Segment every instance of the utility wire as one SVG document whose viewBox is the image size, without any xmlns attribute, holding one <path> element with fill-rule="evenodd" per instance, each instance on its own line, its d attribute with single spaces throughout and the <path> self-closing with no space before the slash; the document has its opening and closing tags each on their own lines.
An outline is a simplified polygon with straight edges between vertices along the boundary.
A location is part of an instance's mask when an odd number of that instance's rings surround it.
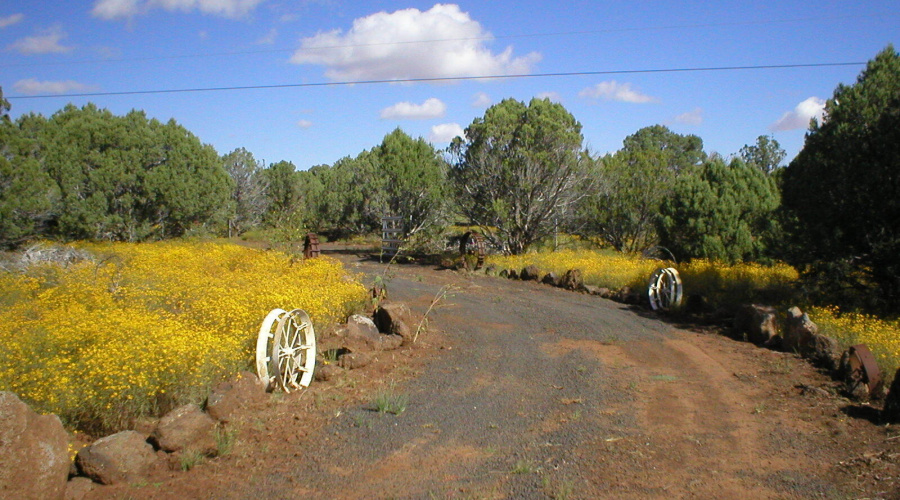
<svg viewBox="0 0 900 500">
<path fill-rule="evenodd" d="M 349 81 L 262 85 L 168 89 L 76 93 L 62 94 L 48 94 L 24 96 L 3 96 L 9 100 L 113 96 L 185 93 L 295 88 L 328 87 L 398 83 L 420 83 L 470 81 L 500 79 L 515 79 L 607 75 L 699 72 L 781 69 L 853 66 L 865 65 L 867 62 L 836 62 L 828 63 L 769 65 L 676 68 L 621 70 L 591 71 L 498 75 L 391 79 L 380 79 Z"/>
<path fill-rule="evenodd" d="M 813 17 L 792 19 L 693 24 L 614 28 L 598 30 L 591 30 L 518 34 L 494 36 L 490 35 L 474 37 L 450 38 L 352 44 L 341 44 L 314 46 L 303 46 L 299 48 L 281 49 L 267 49 L 153 56 L 126 58 L 89 59 L 74 61 L 57 61 L 49 62 L 0 64 L 0 68 L 64 65 L 122 63 L 232 56 L 297 52 L 307 52 L 338 49 L 370 47 L 375 46 L 406 45 L 428 43 L 437 43 L 461 41 L 484 41 L 508 39 L 519 39 L 595 35 L 617 33 L 724 27 L 798 23 L 820 21 L 877 18 L 898 17 L 893 13 L 876 15 L 832 17 Z"/>
</svg>

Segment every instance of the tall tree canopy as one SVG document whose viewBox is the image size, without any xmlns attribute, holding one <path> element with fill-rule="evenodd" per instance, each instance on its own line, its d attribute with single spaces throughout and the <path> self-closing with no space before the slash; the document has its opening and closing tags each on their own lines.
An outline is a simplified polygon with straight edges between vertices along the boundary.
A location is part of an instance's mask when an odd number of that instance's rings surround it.
<svg viewBox="0 0 900 500">
<path fill-rule="evenodd" d="M 233 187 L 231 194 L 231 200 L 229 222 L 229 235 L 233 232 L 240 234 L 260 224 L 267 211 L 269 201 L 267 197 L 268 179 L 264 172 L 262 163 L 256 160 L 250 152 L 243 148 L 238 148 L 222 157 L 222 164 L 225 170 L 231 178 Z"/>
<path fill-rule="evenodd" d="M 779 206 L 779 195 L 774 181 L 755 166 L 748 165 L 738 158 L 727 164 L 718 157 L 707 161 L 701 166 L 682 171 L 675 182 L 672 195 L 661 202 L 659 225 L 660 243 L 681 259 L 702 258 L 727 262 L 754 260 L 763 254 L 764 247 L 764 235 L 770 229 L 773 213 Z"/>
<path fill-rule="evenodd" d="M 701 139 L 694 135 L 680 135 L 661 125 L 655 125 L 640 129 L 623 141 L 623 149 L 600 159 L 594 173 L 596 181 L 591 187 L 580 206 L 579 213 L 581 224 L 588 233 L 596 234 L 619 251 L 630 252 L 640 251 L 657 242 L 656 230 L 661 202 L 672 193 L 673 182 L 679 173 L 700 164 L 706 157 Z"/>
<path fill-rule="evenodd" d="M 740 158 L 746 163 L 755 166 L 767 174 L 773 174 L 781 165 L 787 153 L 781 147 L 777 140 L 769 136 L 762 135 L 758 137 L 755 145 L 746 145 L 742 147 L 739 153 Z"/>
<path fill-rule="evenodd" d="M 446 164 L 431 145 L 421 138 L 414 139 L 398 128 L 383 138 L 382 143 L 373 150 L 380 174 L 383 178 L 383 200 L 385 211 L 403 219 L 408 236 L 435 223 L 443 213 L 446 195 Z"/>
<path fill-rule="evenodd" d="M 465 130 L 465 140 L 456 138 L 449 148 L 453 159 L 450 172 L 455 189 L 459 211 L 472 222 L 487 228 L 496 228 L 501 243 L 510 253 L 521 253 L 532 243 L 551 233 L 557 221 L 564 222 L 573 213 L 573 204 L 582 193 L 575 187 L 587 179 L 580 123 L 561 105 L 546 99 L 534 98 L 528 105 L 512 99 L 506 99 L 488 109 L 483 118 L 476 118 Z"/>
<path fill-rule="evenodd" d="M 47 225 L 49 233 L 68 238 L 104 239 L 134 241 L 143 239 L 176 236 L 197 225 L 209 223 L 224 205 L 231 187 L 213 148 L 205 145 L 173 120 L 165 124 L 147 118 L 142 111 L 132 111 L 122 117 L 90 104 L 80 108 L 70 105 L 46 119 L 39 115 L 25 115 L 16 120 L 14 134 L 17 146 L 8 150 L 7 162 L 30 166 L 21 172 L 36 170 L 49 177 L 52 191 L 56 193 Z M 46 180 L 39 176 L 38 185 L 45 186 Z"/>
<path fill-rule="evenodd" d="M 289 217 L 295 213 L 305 209 L 302 198 L 300 177 L 293 163 L 286 161 L 278 161 L 263 170 L 266 188 L 266 203 L 267 209 L 265 218 L 269 224 L 275 225 Z"/>
<path fill-rule="evenodd" d="M 623 140 L 623 151 L 628 154 L 651 154 L 655 156 L 653 160 L 658 166 L 663 167 L 677 174 L 681 171 L 700 164 L 708 158 L 703 149 L 703 140 L 697 135 L 681 135 L 671 131 L 668 127 L 661 125 L 653 125 L 641 129 Z"/>
<path fill-rule="evenodd" d="M 843 287 L 850 287 L 867 296 L 869 304 L 895 312 L 900 310 L 900 167 L 900 57 L 893 46 L 888 46 L 868 63 L 853 85 L 839 85 L 825 106 L 825 117 L 821 123 L 813 121 L 807 134 L 804 147 L 784 172 L 783 187 L 784 204 L 794 215 L 798 224 L 793 229 L 800 250 L 793 257 L 794 263 L 806 266 L 807 275 Z"/>
<path fill-rule="evenodd" d="M 44 226 L 51 217 L 58 191 L 49 176 L 42 170 L 39 162 L 28 153 L 36 149 L 35 142 L 21 134 L 18 126 L 12 123 L 8 115 L 9 104 L 3 98 L 0 89 L 0 247 L 13 247 L 37 235 L 44 230 Z M 46 120 L 39 120 L 42 127 Z"/>
</svg>

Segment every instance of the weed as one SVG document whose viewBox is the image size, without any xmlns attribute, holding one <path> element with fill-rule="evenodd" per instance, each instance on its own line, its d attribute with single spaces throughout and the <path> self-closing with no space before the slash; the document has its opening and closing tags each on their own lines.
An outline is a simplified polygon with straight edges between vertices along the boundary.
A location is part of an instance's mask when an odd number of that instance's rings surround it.
<svg viewBox="0 0 900 500">
<path fill-rule="evenodd" d="M 375 398 L 374 403 L 375 410 L 379 413 L 390 413 L 396 415 L 402 414 L 406 409 L 408 405 L 408 396 L 404 394 L 399 394 L 394 392 L 393 387 L 389 387 L 389 388 L 378 393 Z"/>
<path fill-rule="evenodd" d="M 413 337 L 413 343 L 415 343 L 422 331 L 427 330 L 429 314 L 437 307 L 439 303 L 449 295 L 451 296 L 456 289 L 453 285 L 444 285 L 435 296 L 432 301 L 419 324 Z"/>
<path fill-rule="evenodd" d="M 678 380 L 678 376 L 668 375 L 655 375 L 650 378 L 653 380 L 658 381 L 673 382 Z"/>
<path fill-rule="evenodd" d="M 236 428 L 216 427 L 214 434 L 214 438 L 216 445 L 216 456 L 221 457 L 229 455 L 232 451 L 238 435 L 238 431 Z"/>
<path fill-rule="evenodd" d="M 555 500 L 567 500 L 572 494 L 574 487 L 573 483 L 569 480 L 555 481 L 545 475 L 541 480 L 542 489 L 546 495 Z"/>
<path fill-rule="evenodd" d="M 332 364 L 338 362 L 339 353 L 340 349 L 328 349 L 323 352 L 323 358 L 326 364 Z"/>
<path fill-rule="evenodd" d="M 791 373 L 793 369 L 791 361 L 786 357 L 779 357 L 778 359 L 772 362 L 767 364 L 767 371 L 772 374 L 777 374 L 782 375 Z"/>
<path fill-rule="evenodd" d="M 372 424 L 371 420 L 364 415 L 359 413 L 355 413 L 353 417 L 354 423 L 356 427 L 370 429 L 372 428 Z"/>
<path fill-rule="evenodd" d="M 183 451 L 179 459 L 180 466 L 182 471 L 188 471 L 202 463 L 205 457 L 203 453 L 198 450 L 189 449 Z"/>
<path fill-rule="evenodd" d="M 620 337 L 614 334 L 610 334 L 603 337 L 600 341 L 601 344 L 608 346 L 618 345 L 622 343 Z"/>
<path fill-rule="evenodd" d="M 511 471 L 512 474 L 529 474 L 534 472 L 537 470 L 532 462 L 524 459 L 519 459 Z"/>
</svg>

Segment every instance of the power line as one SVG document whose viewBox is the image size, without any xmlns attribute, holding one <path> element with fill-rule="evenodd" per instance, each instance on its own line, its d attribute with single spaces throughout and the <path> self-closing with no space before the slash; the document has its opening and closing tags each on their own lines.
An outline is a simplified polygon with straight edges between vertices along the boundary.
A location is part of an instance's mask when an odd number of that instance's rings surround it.
<svg viewBox="0 0 900 500">
<path fill-rule="evenodd" d="M 866 62 L 836 62 L 826 63 L 770 65 L 708 67 L 647 69 L 563 72 L 527 74 L 496 75 L 391 79 L 380 79 L 349 81 L 262 85 L 168 89 L 59 94 L 48 94 L 25 96 L 4 96 L 9 100 L 113 96 L 184 93 L 275 89 L 292 88 L 330 87 L 359 85 L 368 85 L 394 83 L 424 83 L 511 79 L 586 76 L 633 74 L 701 72 L 808 68 L 855 66 L 865 65 Z"/>
<path fill-rule="evenodd" d="M 459 41 L 481 41 L 591 35 L 632 32 L 655 31 L 724 27 L 798 23 L 820 21 L 876 18 L 897 17 L 895 13 L 858 16 L 830 16 L 774 20 L 728 22 L 724 23 L 706 23 L 641 27 L 630 27 L 593 30 L 517 34 L 506 35 L 414 40 L 352 44 L 340 44 L 284 49 L 264 49 L 241 51 L 234 51 L 121 58 L 89 59 L 74 61 L 62 61 L 31 63 L 0 64 L 1 68 L 86 64 L 98 64 L 140 62 L 248 55 L 285 53 L 301 51 L 314 51 L 381 46 L 452 42 Z"/>
</svg>

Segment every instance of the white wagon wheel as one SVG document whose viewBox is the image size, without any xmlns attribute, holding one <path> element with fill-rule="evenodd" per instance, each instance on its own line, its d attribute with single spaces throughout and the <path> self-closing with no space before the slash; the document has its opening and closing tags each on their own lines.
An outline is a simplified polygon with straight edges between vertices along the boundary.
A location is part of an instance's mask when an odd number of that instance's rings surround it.
<svg viewBox="0 0 900 500">
<path fill-rule="evenodd" d="M 259 331 L 256 347 L 256 367 L 258 376 L 268 390 L 273 389 L 276 376 L 277 366 L 271 355 L 274 349 L 276 332 L 281 318 L 287 312 L 281 309 L 273 309 L 265 318 Z"/>
<path fill-rule="evenodd" d="M 659 269 L 652 275 L 649 283 L 648 292 L 650 304 L 653 310 L 661 310 L 666 311 L 679 306 L 682 300 L 682 283 L 679 275 L 676 269 L 672 268 Z"/>
<path fill-rule="evenodd" d="M 271 357 L 276 361 L 276 371 L 279 385 L 286 392 L 303 387 L 307 387 L 311 382 L 315 365 L 316 345 L 314 329 L 311 321 L 306 313 L 299 309 L 295 309 L 281 316 L 278 323 L 274 346 Z"/>
</svg>

